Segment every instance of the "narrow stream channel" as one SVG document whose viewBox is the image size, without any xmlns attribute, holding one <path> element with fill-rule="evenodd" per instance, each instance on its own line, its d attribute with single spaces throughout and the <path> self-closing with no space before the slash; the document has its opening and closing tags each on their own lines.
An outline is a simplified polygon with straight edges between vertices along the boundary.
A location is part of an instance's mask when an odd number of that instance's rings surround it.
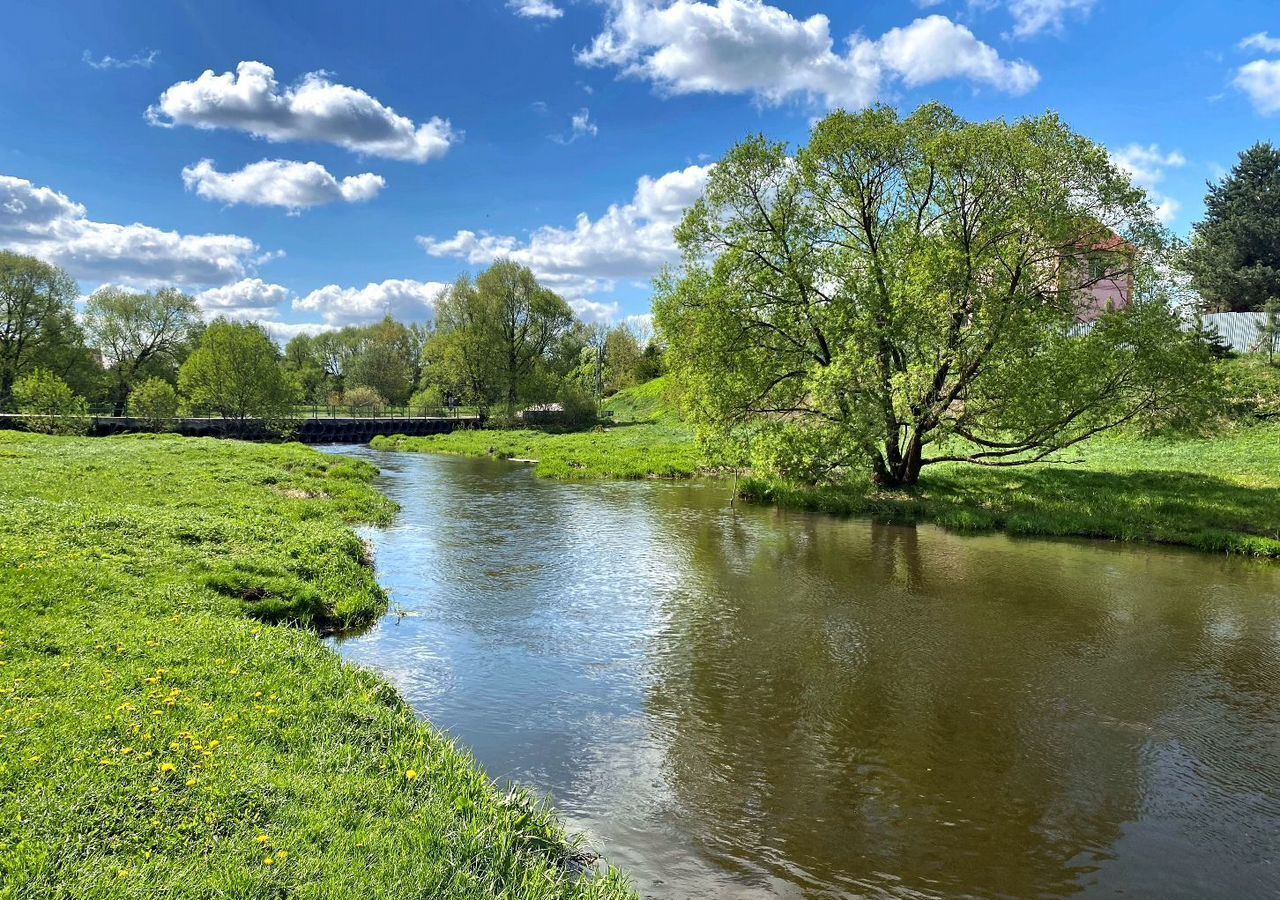
<svg viewBox="0 0 1280 900">
<path fill-rule="evenodd" d="M 644 895 L 665 898 L 1058 896 L 1280 897 L 1280 566 L 1163 548 L 974 536 L 730 505 L 727 487 L 713 482 L 566 484 L 541 480 L 514 463 L 342 448 L 384 470 L 377 486 L 403 507 L 394 526 L 367 531 L 394 608 L 376 629 L 335 644 L 345 658 L 385 674 L 419 712 L 471 749 L 491 774 L 549 794 L 570 825 L 631 874 Z"/>
</svg>

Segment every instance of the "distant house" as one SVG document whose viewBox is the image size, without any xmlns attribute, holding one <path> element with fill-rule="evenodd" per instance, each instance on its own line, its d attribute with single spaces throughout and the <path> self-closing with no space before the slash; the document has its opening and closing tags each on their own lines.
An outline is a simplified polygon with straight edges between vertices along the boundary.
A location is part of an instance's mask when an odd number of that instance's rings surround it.
<svg viewBox="0 0 1280 900">
<path fill-rule="evenodd" d="M 1084 295 L 1077 313 L 1077 321 L 1083 323 L 1092 322 L 1106 312 L 1128 308 L 1132 302 L 1134 287 L 1134 262 L 1137 251 L 1133 245 L 1120 236 L 1113 234 L 1102 240 L 1091 244 L 1084 251 L 1075 253 L 1069 265 L 1073 266 L 1072 284 L 1080 287 Z"/>
</svg>

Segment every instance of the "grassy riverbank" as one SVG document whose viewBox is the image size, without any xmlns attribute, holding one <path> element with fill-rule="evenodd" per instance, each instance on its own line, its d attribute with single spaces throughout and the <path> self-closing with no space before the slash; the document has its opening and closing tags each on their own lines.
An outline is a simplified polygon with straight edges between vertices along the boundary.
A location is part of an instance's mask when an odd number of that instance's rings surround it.
<svg viewBox="0 0 1280 900">
<path fill-rule="evenodd" d="M 1209 438 L 1153 439 L 1130 433 L 1116 433 L 1073 448 L 1053 461 L 1022 468 L 989 469 L 960 465 L 929 466 L 916 490 L 879 491 L 863 478 L 821 487 L 806 487 L 747 477 L 739 488 L 746 499 L 795 508 L 871 516 L 890 521 L 929 521 L 959 530 L 1002 530 L 1027 535 L 1076 536 L 1182 544 L 1209 550 L 1280 558 L 1280 423 L 1231 426 Z M 375 439 L 374 446 L 390 450 L 457 453 L 535 459 L 537 475 L 566 478 L 681 476 L 696 474 L 702 465 L 691 430 L 677 419 L 664 402 L 662 380 L 619 393 L 608 405 L 619 425 L 600 432 L 557 434 L 526 430 L 461 432 L 440 437 Z M 1247 360 L 1232 367 L 1237 379 L 1252 372 Z"/>
<path fill-rule="evenodd" d="M 370 443 L 377 449 L 405 452 L 426 452 L 534 461 L 537 476 L 567 479 L 622 478 L 689 478 L 700 470 L 700 458 L 691 429 L 667 411 L 662 399 L 662 379 L 621 392 L 605 404 L 605 411 L 614 414 L 598 430 L 556 433 L 527 429 L 457 431 L 450 434 L 425 437 L 377 437 Z"/>
<path fill-rule="evenodd" d="M 1068 450 L 1055 462 L 1008 469 L 984 469 L 972 466 L 944 465 L 928 468 L 915 491 L 877 491 L 867 482 L 808 488 L 755 479 L 744 481 L 741 494 L 756 501 L 843 514 L 864 514 L 891 521 L 928 521 L 961 530 L 996 529 L 1027 535 L 1080 536 L 1189 545 L 1206 550 L 1280 558 L 1280 424 L 1236 428 L 1205 439 L 1149 439 L 1117 434 Z"/>
<path fill-rule="evenodd" d="M 231 897 L 399 898 L 416 897 L 602 898 L 632 896 L 616 872 L 590 878 L 572 875 L 572 852 L 556 820 L 520 796 L 502 796 L 468 756 L 429 726 L 423 726 L 388 684 L 342 663 L 312 631 L 268 623 L 292 621 L 323 626 L 369 621 L 386 605 L 349 523 L 387 520 L 393 509 L 371 488 L 372 467 L 304 448 L 142 436 L 94 440 L 51 438 L 0 432 L 0 708 L 0 898 Z"/>
</svg>

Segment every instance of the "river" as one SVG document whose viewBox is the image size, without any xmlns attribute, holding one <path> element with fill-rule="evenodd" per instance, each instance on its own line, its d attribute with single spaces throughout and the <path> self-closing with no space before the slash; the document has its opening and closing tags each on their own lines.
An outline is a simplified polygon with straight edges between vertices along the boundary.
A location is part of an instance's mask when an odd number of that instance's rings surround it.
<svg viewBox="0 0 1280 900">
<path fill-rule="evenodd" d="M 633 877 L 643 896 L 668 898 L 991 897 L 1280 897 L 1280 566 L 1165 548 L 968 535 L 729 504 L 729 489 L 716 481 L 553 483 L 509 462 L 345 449 L 383 469 L 377 486 L 403 507 L 395 525 L 367 531 L 393 610 L 374 630 L 335 642 L 343 657 L 386 675 L 420 714 L 468 746 L 491 774 L 551 796 L 567 823 Z"/>
</svg>

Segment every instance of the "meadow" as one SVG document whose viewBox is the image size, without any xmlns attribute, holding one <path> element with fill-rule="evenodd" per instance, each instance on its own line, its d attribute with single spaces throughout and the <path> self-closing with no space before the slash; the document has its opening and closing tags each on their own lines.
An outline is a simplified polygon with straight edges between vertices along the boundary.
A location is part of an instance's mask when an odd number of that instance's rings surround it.
<svg viewBox="0 0 1280 900">
<path fill-rule="evenodd" d="M 496 786 L 464 751 L 416 716 L 387 682 L 339 661 L 319 632 L 372 622 L 387 606 L 352 524 L 388 522 L 395 509 L 371 487 L 372 466 L 301 447 L 156 436 L 74 439 L 0 432 L 0 703 L 0 898 L 531 898 L 618 898 L 634 896 L 621 874 L 588 867 L 583 849 L 535 797 Z"/>
</svg>

